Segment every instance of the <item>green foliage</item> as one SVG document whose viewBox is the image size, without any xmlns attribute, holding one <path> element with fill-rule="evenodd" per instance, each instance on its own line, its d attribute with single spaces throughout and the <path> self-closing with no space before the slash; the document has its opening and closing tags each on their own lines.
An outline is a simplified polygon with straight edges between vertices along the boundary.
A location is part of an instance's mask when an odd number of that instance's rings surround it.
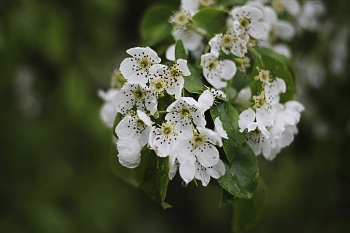
<svg viewBox="0 0 350 233">
<path fill-rule="evenodd" d="M 243 232 L 253 226 L 257 222 L 263 211 L 265 207 L 266 203 L 266 196 L 265 185 L 263 181 L 264 180 L 260 180 L 258 185 L 255 191 L 250 199 L 237 199 L 233 201 L 233 207 L 234 211 L 232 225 L 232 231 L 235 233 Z"/>
<path fill-rule="evenodd" d="M 189 69 L 191 73 L 191 75 L 186 77 L 184 77 L 184 87 L 189 93 L 193 93 L 200 94 L 206 89 L 205 86 L 205 84 L 202 78 L 202 76 L 199 70 L 195 67 L 189 64 L 188 65 Z"/>
<path fill-rule="evenodd" d="M 134 174 L 137 181 L 148 196 L 159 203 L 163 203 L 165 199 L 169 180 L 168 176 L 169 170 L 169 165 L 168 158 L 161 158 L 156 155 L 156 153 L 145 146 L 141 152 L 141 160 L 139 166 L 134 169 Z M 164 203 L 163 206 L 168 207 Z"/>
<path fill-rule="evenodd" d="M 228 14 L 225 12 L 221 10 L 209 8 L 205 9 L 203 9 L 197 12 L 192 18 L 194 25 L 205 30 L 207 32 L 206 36 L 210 39 L 211 38 L 216 34 L 224 32 L 226 28 L 226 21 Z"/>
<path fill-rule="evenodd" d="M 172 27 L 168 21 L 173 12 L 167 7 L 156 6 L 149 9 L 144 16 L 141 22 L 140 32 L 143 40 L 143 44 L 148 46 L 152 46 L 158 43 L 170 35 Z"/>
<path fill-rule="evenodd" d="M 213 119 L 219 117 L 226 132 L 228 136 L 228 140 L 224 140 L 223 146 L 226 156 L 227 161 L 231 164 L 233 159 L 237 154 L 239 149 L 242 145 L 244 141 L 244 137 L 242 133 L 239 132 L 238 125 L 238 120 L 239 116 L 237 111 L 229 104 L 224 102 L 216 106 L 213 106 L 210 110 Z"/>
<path fill-rule="evenodd" d="M 225 163 L 225 169 L 226 167 L 225 175 L 218 179 L 219 184 L 227 191 L 231 194 L 237 197 L 242 198 L 250 198 L 255 190 L 258 183 L 259 177 L 259 171 L 257 162 L 256 157 L 250 147 L 245 143 L 240 147 L 238 152 L 232 161 L 232 165 Z"/>
<path fill-rule="evenodd" d="M 187 56 L 186 51 L 184 47 L 183 42 L 180 40 L 178 40 L 175 45 L 175 60 L 182 59 L 187 60 Z"/>
<path fill-rule="evenodd" d="M 231 5 L 235 6 L 237 5 L 241 5 L 245 4 L 247 0 L 218 0 L 218 3 L 226 6 Z"/>
</svg>

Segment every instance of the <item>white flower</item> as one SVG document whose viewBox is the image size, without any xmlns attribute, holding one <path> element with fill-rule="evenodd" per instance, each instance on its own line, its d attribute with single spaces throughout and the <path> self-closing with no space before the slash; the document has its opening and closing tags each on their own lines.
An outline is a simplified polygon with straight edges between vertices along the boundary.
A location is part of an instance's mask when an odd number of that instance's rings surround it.
<svg viewBox="0 0 350 233">
<path fill-rule="evenodd" d="M 204 112 L 201 106 L 197 101 L 190 97 L 181 97 L 175 101 L 171 104 L 170 104 L 166 110 L 168 112 L 165 117 L 167 122 L 174 122 L 175 126 L 174 126 L 177 131 L 181 130 L 192 131 L 192 122 L 199 127 L 203 127 L 207 124 L 204 116 Z"/>
<path fill-rule="evenodd" d="M 130 110 L 136 105 L 137 109 L 142 110 L 146 107 L 147 110 L 153 115 L 157 111 L 157 107 L 158 103 L 156 97 L 152 95 L 150 90 L 148 86 L 143 87 L 138 84 L 133 84 L 125 83 L 121 90 L 116 94 L 112 102 L 116 107 L 117 111 L 123 114 L 126 114 Z"/>
<path fill-rule="evenodd" d="M 139 140 L 139 145 L 143 146 L 147 144 L 149 135 L 151 128 L 152 123 L 150 119 L 144 112 L 137 110 L 137 114 L 129 114 L 124 117 L 119 123 L 116 128 L 115 131 L 119 139 L 127 139 L 131 138 Z"/>
<path fill-rule="evenodd" d="M 278 13 L 282 13 L 285 11 L 294 16 L 297 16 L 300 12 L 300 6 L 297 0 L 271 0 L 271 5 Z"/>
<path fill-rule="evenodd" d="M 185 182 L 185 183 L 189 183 L 195 177 L 202 181 L 203 186 L 205 186 L 209 183 L 210 177 L 217 178 L 221 176 L 225 173 L 225 168 L 222 162 L 219 158 L 219 152 L 215 146 L 222 146 L 221 136 L 218 133 L 206 128 L 197 127 L 199 133 L 195 133 L 192 137 L 188 138 L 184 138 L 179 145 L 177 150 L 173 151 L 173 156 L 178 160 L 179 171 L 180 175 Z"/>
<path fill-rule="evenodd" d="M 246 128 L 247 130 L 247 132 L 251 132 L 257 130 L 263 134 L 264 136 L 268 138 L 269 137 L 269 133 L 266 128 L 266 124 L 264 119 L 257 117 L 257 114 L 250 108 L 249 108 L 245 110 L 239 115 L 238 125 L 240 129 L 239 131 L 243 133 Z M 256 118 L 256 122 L 255 120 Z"/>
<path fill-rule="evenodd" d="M 159 64 L 153 66 L 150 70 L 150 84 L 151 90 L 157 94 L 157 96 L 165 90 L 171 95 L 175 95 L 175 98 L 180 98 L 184 84 L 184 80 L 183 76 L 188 76 L 191 74 L 189 70 L 187 65 L 187 61 L 183 59 L 178 59 L 176 63 L 171 66 L 167 66 Z"/>
<path fill-rule="evenodd" d="M 320 25 L 318 18 L 325 13 L 325 7 L 322 1 L 306 1 L 303 6 L 301 10 L 301 12 L 297 19 L 301 27 L 307 30 L 314 31 L 318 29 Z"/>
<path fill-rule="evenodd" d="M 269 154 L 271 151 L 271 145 L 269 140 L 257 127 L 255 130 L 250 132 L 246 132 L 245 137 L 245 139 L 247 143 L 252 149 L 255 155 L 259 155 L 261 153 L 265 154 Z"/>
<path fill-rule="evenodd" d="M 141 154 L 141 150 L 148 142 L 152 123 L 149 117 L 143 112 L 137 110 L 137 114 L 131 114 L 127 115 L 120 121 L 115 130 L 118 137 L 117 146 L 119 160 L 122 165 L 126 167 L 131 168 L 137 167 L 140 161 Z"/>
<path fill-rule="evenodd" d="M 131 58 L 127 58 L 123 60 L 120 66 L 120 70 L 125 79 L 127 79 L 129 83 L 134 83 L 143 85 L 147 85 L 149 69 L 153 64 L 161 63 L 161 59 L 160 59 L 155 51 L 148 47 L 144 48 L 140 47 L 136 47 L 127 50 L 126 52 L 133 57 Z"/>
<path fill-rule="evenodd" d="M 201 56 L 201 65 L 203 68 L 203 74 L 207 81 L 216 88 L 222 88 L 226 87 L 227 83 L 227 81 L 231 79 L 236 73 L 236 67 L 235 63 L 230 60 L 218 60 L 218 58 L 215 54 L 211 53 L 209 53 Z"/>
<path fill-rule="evenodd" d="M 234 30 L 241 30 L 248 33 L 250 36 L 256 39 L 261 39 L 265 34 L 266 29 L 266 25 L 259 21 L 263 18 L 263 13 L 257 8 L 247 5 L 246 6 L 234 8 L 230 13 L 233 18 L 234 19 L 232 23 Z"/>
<path fill-rule="evenodd" d="M 247 49 L 246 45 L 249 40 L 249 38 L 248 34 L 247 34 L 241 30 L 236 30 L 238 31 L 227 32 L 224 34 L 219 34 L 215 36 L 209 41 L 209 45 L 211 46 L 211 51 L 209 51 L 217 56 L 219 56 L 220 49 L 221 50 L 226 54 L 232 53 L 233 54 L 238 57 L 243 57 L 247 53 Z"/>
<path fill-rule="evenodd" d="M 202 45 L 202 36 L 196 32 L 192 31 L 194 30 L 186 29 L 186 30 L 179 28 L 178 28 L 171 32 L 175 40 L 182 40 L 184 47 L 186 50 L 187 51 L 195 51 L 199 49 Z"/>
<path fill-rule="evenodd" d="M 148 144 L 150 148 L 154 150 L 159 157 L 165 157 L 170 156 L 176 147 L 181 137 L 188 137 L 193 133 L 189 131 L 181 131 L 183 130 L 176 131 L 174 128 L 175 123 L 173 122 L 169 122 L 171 123 L 163 123 L 160 128 L 158 128 L 154 126 L 150 132 Z"/>
<path fill-rule="evenodd" d="M 117 111 L 115 107 L 112 103 L 112 101 L 114 97 L 118 92 L 118 90 L 110 88 L 107 92 L 100 90 L 99 90 L 98 94 L 105 102 L 102 107 L 100 111 L 100 115 L 102 119 L 106 126 L 108 126 L 110 129 L 113 126 L 115 118 L 117 114 Z"/>
</svg>

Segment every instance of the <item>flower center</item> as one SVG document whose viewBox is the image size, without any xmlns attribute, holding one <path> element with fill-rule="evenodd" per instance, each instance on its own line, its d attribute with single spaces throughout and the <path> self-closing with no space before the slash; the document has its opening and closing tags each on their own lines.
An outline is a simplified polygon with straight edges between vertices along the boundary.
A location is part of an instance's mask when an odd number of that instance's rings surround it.
<svg viewBox="0 0 350 233">
<path fill-rule="evenodd" d="M 208 66 L 208 68 L 211 72 L 211 70 L 215 70 L 217 66 L 217 61 L 215 60 L 211 60 Z"/>
<path fill-rule="evenodd" d="M 183 74 L 177 69 L 176 65 L 175 65 L 169 68 L 169 74 L 171 78 L 175 79 Z"/>
<path fill-rule="evenodd" d="M 183 106 L 180 113 L 182 117 L 188 117 L 190 115 L 191 111 L 188 107 L 184 106 Z"/>
<path fill-rule="evenodd" d="M 186 25 L 188 25 L 190 21 L 190 15 L 189 15 L 186 13 L 182 11 L 180 11 L 176 13 L 175 14 L 170 21 L 179 27 L 186 27 Z"/>
<path fill-rule="evenodd" d="M 257 108 L 261 108 L 265 105 L 266 101 L 265 100 L 264 91 L 262 91 L 260 95 L 256 96 L 253 96 L 254 101 L 255 103 L 254 107 Z"/>
<path fill-rule="evenodd" d="M 136 119 L 136 123 L 139 128 L 144 128 L 145 126 L 145 124 L 141 119 L 137 118 Z"/>
<path fill-rule="evenodd" d="M 163 123 L 160 130 L 162 135 L 168 136 L 176 132 L 173 132 L 173 130 L 174 122 L 172 122 L 169 124 Z"/>
<path fill-rule="evenodd" d="M 199 146 L 205 142 L 205 139 L 203 135 L 199 134 L 195 134 L 193 137 L 193 142 L 195 147 L 198 147 Z"/>
<path fill-rule="evenodd" d="M 145 93 L 145 92 L 138 84 L 137 88 L 132 91 L 133 95 L 134 93 L 135 99 L 140 100 L 144 99 Z"/>
<path fill-rule="evenodd" d="M 250 20 L 245 17 L 244 17 L 239 20 L 240 26 L 240 28 L 247 29 L 250 24 Z"/>
<path fill-rule="evenodd" d="M 268 70 L 263 69 L 259 69 L 259 73 L 255 78 L 256 80 L 260 80 L 262 83 L 266 83 L 269 82 L 270 78 L 270 71 Z"/>
<path fill-rule="evenodd" d="M 230 33 L 226 33 L 222 38 L 221 42 L 222 42 L 223 47 L 231 47 L 234 42 L 234 38 L 232 37 Z"/>
<path fill-rule="evenodd" d="M 151 66 L 151 62 L 149 61 L 147 57 L 145 57 L 140 60 L 139 61 L 139 66 L 140 68 L 145 70 L 149 68 Z"/>
<path fill-rule="evenodd" d="M 285 10 L 286 9 L 284 3 L 280 0 L 272 0 L 271 2 L 271 6 L 275 9 L 277 13 L 283 13 Z"/>
</svg>

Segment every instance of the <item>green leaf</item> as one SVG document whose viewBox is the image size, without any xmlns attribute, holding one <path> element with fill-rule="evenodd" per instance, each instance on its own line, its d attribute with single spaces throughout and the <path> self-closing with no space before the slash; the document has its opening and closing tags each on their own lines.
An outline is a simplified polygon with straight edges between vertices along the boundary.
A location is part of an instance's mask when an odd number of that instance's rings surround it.
<svg viewBox="0 0 350 233">
<path fill-rule="evenodd" d="M 215 34 L 218 34 L 226 31 L 226 22 L 228 15 L 227 13 L 221 10 L 209 8 L 205 8 L 197 12 L 192 18 L 193 22 L 195 26 L 203 29 L 207 32 L 207 36 L 208 38 L 212 38 Z"/>
<path fill-rule="evenodd" d="M 235 6 L 238 5 L 243 5 L 245 4 L 247 0 L 218 0 L 217 4 L 218 2 L 218 4 L 226 6 L 231 5 Z"/>
<path fill-rule="evenodd" d="M 187 60 L 187 56 L 186 51 L 184 47 L 183 42 L 180 40 L 178 40 L 175 45 L 175 60 L 182 59 Z"/>
<path fill-rule="evenodd" d="M 274 78 L 278 77 L 284 80 L 287 88 L 285 93 L 281 94 L 280 98 L 280 102 L 283 103 L 294 98 L 294 74 L 291 63 L 289 61 L 285 56 L 278 54 L 267 48 L 263 48 L 255 47 L 257 48 L 252 48 L 248 49 L 252 52 L 254 59 L 254 64 L 251 76 L 254 77 L 258 74 L 258 70 L 255 68 L 257 67 L 269 70 Z M 253 81 L 251 86 L 253 94 L 254 94 L 261 89 L 261 84 L 257 81 Z"/>
<path fill-rule="evenodd" d="M 109 155 L 110 165 L 112 170 L 115 175 L 123 181 L 129 184 L 134 187 L 139 187 L 139 186 L 133 174 L 133 170 L 125 167 L 120 164 L 118 160 L 118 155 L 117 157 L 118 152 L 116 150 L 116 146 L 114 142 L 111 143 L 110 157 Z"/>
<path fill-rule="evenodd" d="M 219 184 L 227 191 L 231 194 L 237 197 L 242 198 L 251 198 L 251 197 L 255 190 L 259 180 L 259 172 L 257 160 L 255 155 L 249 146 L 244 142 L 237 152 L 233 158 L 231 166 L 225 163 L 225 174 L 218 179 Z"/>
<path fill-rule="evenodd" d="M 199 72 L 194 66 L 188 65 L 191 75 L 189 76 L 184 77 L 184 87 L 188 92 L 193 93 L 200 94 L 205 90 L 206 90 L 205 84 L 202 78 L 202 76 Z"/>
<path fill-rule="evenodd" d="M 140 31 L 141 37 L 144 41 L 143 45 L 152 46 L 158 43 L 171 34 L 172 27 L 168 21 L 173 12 L 169 8 L 160 6 L 156 6 L 149 9 L 143 17 L 141 22 Z"/>
<path fill-rule="evenodd" d="M 253 226 L 257 222 L 263 211 L 265 207 L 266 201 L 266 194 L 264 182 L 260 180 L 259 184 L 251 199 L 239 199 L 235 200 L 233 205 L 234 209 L 233 219 L 232 224 L 232 230 L 236 233 L 243 232 Z"/>
<path fill-rule="evenodd" d="M 226 155 L 227 161 L 231 164 L 233 159 L 239 150 L 239 149 L 244 141 L 244 137 L 242 133 L 239 132 L 238 124 L 238 120 L 239 116 L 237 111 L 229 104 L 224 102 L 216 106 L 213 106 L 210 110 L 211 115 L 214 121 L 218 117 L 219 117 L 226 132 L 228 136 L 228 140 L 224 140 L 223 145 L 224 150 Z"/>
<path fill-rule="evenodd" d="M 222 195 L 219 206 L 220 208 L 228 204 L 232 204 L 237 197 L 236 197 L 230 193 L 228 192 L 224 189 L 222 189 Z"/>
<path fill-rule="evenodd" d="M 146 192 L 146 194 L 154 200 L 160 203 L 163 203 L 166 196 L 167 188 L 169 180 L 168 175 L 169 169 L 169 165 L 168 158 L 161 158 L 157 156 L 153 150 L 151 150 L 145 146 L 141 152 L 141 160 L 139 166 L 134 169 L 134 174 L 136 179 L 140 185 L 142 189 Z"/>
</svg>

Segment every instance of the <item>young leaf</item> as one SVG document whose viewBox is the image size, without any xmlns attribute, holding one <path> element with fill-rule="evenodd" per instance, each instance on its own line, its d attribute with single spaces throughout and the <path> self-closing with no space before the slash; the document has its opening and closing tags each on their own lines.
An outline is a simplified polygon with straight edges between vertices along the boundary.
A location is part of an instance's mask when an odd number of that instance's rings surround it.
<svg viewBox="0 0 350 233">
<path fill-rule="evenodd" d="M 197 69 L 195 67 L 188 64 L 189 69 L 191 73 L 191 75 L 184 78 L 185 84 L 184 82 L 184 87 L 188 92 L 192 93 L 201 94 L 205 89 L 206 91 L 205 84 L 206 83 L 204 83 L 201 75 Z"/>
<path fill-rule="evenodd" d="M 251 76 L 255 77 L 258 73 L 257 67 L 269 70 L 273 77 L 277 77 L 283 79 L 286 85 L 286 92 L 281 95 L 280 102 L 283 103 L 294 98 L 294 87 L 292 66 L 291 65 L 286 58 L 282 55 L 277 54 L 271 50 L 266 48 L 250 48 L 254 58 L 254 64 Z M 251 86 L 253 94 L 257 92 L 261 86 L 259 82 L 253 81 Z"/>
<path fill-rule="evenodd" d="M 141 152 L 141 160 L 139 166 L 134 169 L 134 174 L 136 179 L 140 185 L 142 189 L 146 192 L 146 194 L 154 200 L 160 203 L 163 203 L 166 196 L 167 188 L 169 180 L 168 175 L 169 169 L 169 165 L 168 158 L 162 158 L 157 156 L 153 150 L 151 150 L 145 146 Z"/>
<path fill-rule="evenodd" d="M 156 44 L 166 38 L 171 33 L 172 27 L 168 21 L 173 12 L 167 7 L 156 6 L 148 10 L 141 21 L 140 31 L 141 37 L 144 41 L 143 45 L 152 46 Z"/>
<path fill-rule="evenodd" d="M 229 104 L 224 102 L 216 106 L 213 106 L 210 110 L 211 115 L 213 119 L 219 117 L 226 132 L 228 136 L 228 140 L 224 140 L 223 144 L 223 148 L 227 157 L 227 161 L 231 164 L 234 157 L 237 153 L 239 149 L 244 141 L 244 137 L 242 133 L 239 132 L 238 125 L 238 120 L 239 116 L 237 111 Z"/>
<path fill-rule="evenodd" d="M 225 32 L 226 26 L 226 22 L 228 15 L 227 13 L 221 10 L 209 8 L 207 8 L 199 11 L 194 15 L 192 19 L 195 26 L 203 29 L 207 32 L 207 36 L 208 38 L 212 38 L 215 34 L 219 34 L 220 33 Z"/>
<path fill-rule="evenodd" d="M 180 40 L 178 40 L 175 45 L 175 60 L 182 59 L 187 60 L 187 56 L 186 51 L 184 47 L 183 42 Z"/>
<path fill-rule="evenodd" d="M 260 180 L 259 184 L 251 199 L 239 199 L 235 200 L 233 205 L 234 209 L 233 219 L 232 224 L 232 228 L 233 232 L 237 233 L 242 232 L 253 226 L 257 221 L 261 215 L 264 209 L 266 202 L 266 194 L 264 182 Z"/>
<path fill-rule="evenodd" d="M 231 194 L 237 197 L 242 198 L 251 198 L 257 186 L 259 179 L 259 172 L 258 165 L 256 157 L 254 153 L 249 146 L 244 142 L 243 144 L 234 155 L 231 166 L 225 163 L 225 175 L 218 179 L 219 184 L 227 191 Z"/>
</svg>

